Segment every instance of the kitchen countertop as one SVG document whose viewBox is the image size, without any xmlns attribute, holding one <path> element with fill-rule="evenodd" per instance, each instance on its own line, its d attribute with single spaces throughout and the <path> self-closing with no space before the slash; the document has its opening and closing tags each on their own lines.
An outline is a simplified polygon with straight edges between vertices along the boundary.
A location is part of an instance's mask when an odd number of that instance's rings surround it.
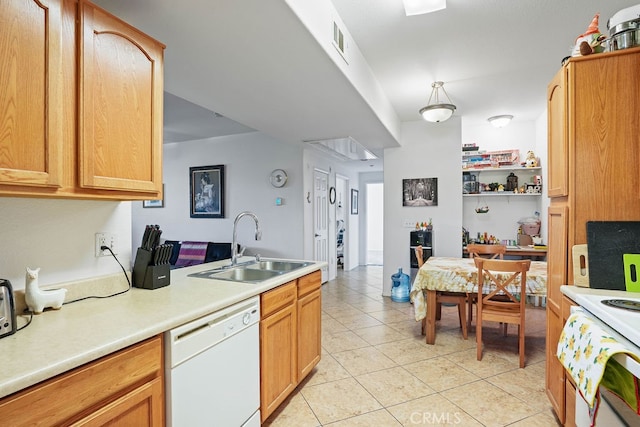
<svg viewBox="0 0 640 427">
<path fill-rule="evenodd" d="M 32 322 L 28 327 L 0 340 L 0 353 L 3 359 L 0 371 L 0 398 L 156 335 L 233 304 L 264 292 L 319 269 L 327 263 L 317 262 L 257 284 L 187 277 L 192 273 L 208 270 L 229 263 L 229 259 L 179 269 L 171 270 L 171 285 L 153 290 L 134 288 L 124 294 L 104 299 L 90 299 L 63 306 L 60 310 L 47 310 L 39 315 L 34 315 Z M 123 274 L 109 276 L 110 280 L 123 281 Z M 19 316 L 18 327 L 25 323 L 25 317 Z M 253 257 L 243 257 L 238 262 L 250 261 Z M 56 287 L 65 287 L 64 283 Z"/>
</svg>

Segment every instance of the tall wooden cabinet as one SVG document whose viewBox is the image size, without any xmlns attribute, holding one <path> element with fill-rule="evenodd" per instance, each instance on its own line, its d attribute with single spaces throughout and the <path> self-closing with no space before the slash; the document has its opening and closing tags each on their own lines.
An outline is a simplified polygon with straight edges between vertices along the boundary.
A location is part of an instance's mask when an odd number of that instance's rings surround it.
<svg viewBox="0 0 640 427">
<path fill-rule="evenodd" d="M 84 0 L 7 0 L 0 2 L 0 15 L 4 19 L 0 31 L 0 123 L 0 196 L 52 197 L 133 200 L 158 198 L 162 195 L 163 45 L 89 2 Z"/>
<path fill-rule="evenodd" d="M 640 138 L 640 80 L 637 76 L 640 69 L 640 47 L 607 53 L 571 58 L 552 80 L 548 88 L 548 146 L 549 160 L 548 193 L 550 198 L 548 236 L 547 353 L 546 391 L 560 421 L 565 424 L 567 395 L 564 370 L 555 355 L 559 335 L 563 326 L 563 301 L 559 286 L 573 283 L 571 252 L 573 245 L 586 243 L 586 222 L 592 220 L 640 220 Z"/>
</svg>

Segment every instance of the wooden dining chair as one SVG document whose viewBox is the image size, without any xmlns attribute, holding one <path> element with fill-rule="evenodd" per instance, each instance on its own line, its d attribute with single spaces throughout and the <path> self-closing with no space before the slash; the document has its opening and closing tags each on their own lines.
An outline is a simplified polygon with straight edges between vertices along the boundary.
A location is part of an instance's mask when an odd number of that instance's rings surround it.
<svg viewBox="0 0 640 427">
<path fill-rule="evenodd" d="M 499 245 L 477 244 L 467 244 L 467 251 L 470 257 L 479 257 L 493 259 L 500 258 L 498 259 L 503 259 L 507 249 L 506 245 Z"/>
<path fill-rule="evenodd" d="M 441 311 L 442 303 L 457 305 L 458 309 L 458 314 L 464 340 L 468 339 L 468 323 L 466 319 L 466 307 L 468 300 L 468 295 L 459 293 L 446 292 L 442 291 L 436 291 L 436 319 L 439 320 L 441 316 Z M 423 248 L 419 246 L 414 249 L 419 268 L 423 266 Z M 427 318 L 425 317 L 422 321 L 422 334 L 426 334 L 426 324 Z"/>
<path fill-rule="evenodd" d="M 519 367 L 524 368 L 525 348 L 525 330 L 526 274 L 530 267 L 531 260 L 512 260 L 486 259 L 478 257 L 473 260 L 478 269 L 477 278 L 477 313 L 476 330 L 477 360 L 482 360 L 482 332 L 483 322 L 490 321 L 505 323 L 504 333 L 506 337 L 506 324 L 518 324 Z M 486 284 L 494 286 L 489 293 L 484 294 L 483 289 Z M 515 287 L 516 291 L 509 290 L 509 286 Z"/>
<path fill-rule="evenodd" d="M 467 252 L 470 258 L 480 257 L 490 259 L 503 259 L 506 252 L 506 245 L 473 244 L 467 244 Z M 468 314 L 467 319 L 468 325 L 468 329 L 470 329 L 473 316 L 473 306 L 477 304 L 477 299 L 475 294 L 470 294 L 468 302 Z"/>
</svg>

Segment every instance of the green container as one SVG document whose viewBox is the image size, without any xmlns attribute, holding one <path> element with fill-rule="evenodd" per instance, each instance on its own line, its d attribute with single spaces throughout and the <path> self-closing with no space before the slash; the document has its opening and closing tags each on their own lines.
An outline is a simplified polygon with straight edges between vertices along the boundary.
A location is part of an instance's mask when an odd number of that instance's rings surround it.
<svg viewBox="0 0 640 427">
<path fill-rule="evenodd" d="M 623 259 L 626 291 L 631 292 L 640 292 L 640 254 L 623 254 Z"/>
</svg>

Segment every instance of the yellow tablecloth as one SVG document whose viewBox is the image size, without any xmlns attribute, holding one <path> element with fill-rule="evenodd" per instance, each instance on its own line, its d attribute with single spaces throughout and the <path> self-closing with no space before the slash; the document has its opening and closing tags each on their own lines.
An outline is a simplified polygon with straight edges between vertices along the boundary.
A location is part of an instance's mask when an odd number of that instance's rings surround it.
<svg viewBox="0 0 640 427">
<path fill-rule="evenodd" d="M 472 258 L 430 257 L 419 270 L 413 282 L 410 298 L 414 305 L 415 319 L 419 321 L 426 317 L 426 306 L 424 294 L 424 290 L 430 290 L 467 293 L 477 293 L 477 269 Z M 547 263 L 543 261 L 532 261 L 530 269 L 527 273 L 527 295 L 540 296 L 546 296 Z M 490 292 L 486 282 L 484 293 Z M 515 288 L 510 290 L 516 291 Z"/>
</svg>

